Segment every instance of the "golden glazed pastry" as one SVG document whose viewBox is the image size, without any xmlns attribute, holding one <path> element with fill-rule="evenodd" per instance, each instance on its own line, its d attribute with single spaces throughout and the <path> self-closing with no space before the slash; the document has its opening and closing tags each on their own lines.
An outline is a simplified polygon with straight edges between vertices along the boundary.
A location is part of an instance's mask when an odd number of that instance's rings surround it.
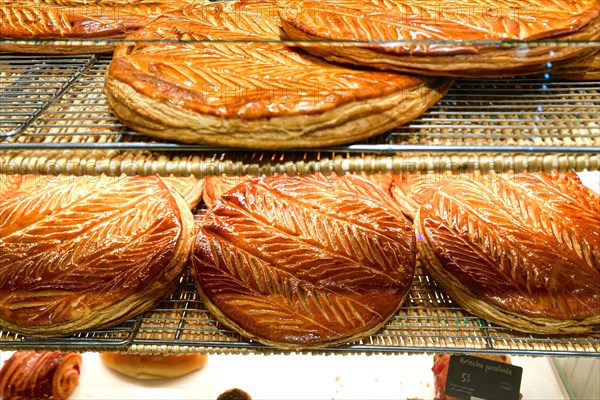
<svg viewBox="0 0 600 400">
<path fill-rule="evenodd" d="M 220 176 L 209 176 L 205 178 L 205 182 L 203 196 L 203 202 L 209 207 L 224 194 L 242 182 L 253 177 L 248 175 L 244 176 L 230 176 L 224 174 Z M 362 177 L 370 180 L 377 185 L 387 193 L 390 193 L 393 178 L 391 174 L 383 174 L 379 173 L 375 174 L 369 174 L 365 172 L 361 172 Z"/>
<path fill-rule="evenodd" d="M 205 178 L 205 182 L 203 194 L 203 201 L 209 208 L 225 193 L 244 181 L 253 177 L 251 176 L 232 176 L 224 174 L 220 176 L 208 176 Z"/>
<path fill-rule="evenodd" d="M 62 43 L 55 39 L 90 39 L 90 40 L 123 38 L 128 34 L 146 25 L 160 15 L 192 4 L 202 4 L 202 0 L 51 0 L 28 0 L 22 1 L 0 0 L 0 51 L 9 51 L 54 54 L 78 54 L 87 52 L 94 53 L 112 51 L 115 47 L 111 44 L 77 43 L 76 41 L 70 44 Z M 31 44 L 7 41 L 1 43 L 1 39 L 30 40 L 55 40 L 52 42 Z"/>
<path fill-rule="evenodd" d="M 63 336 L 90 329 L 109 327 L 149 309 L 174 290 L 177 279 L 186 264 L 193 240 L 194 230 L 193 217 L 187 205 L 178 193 L 171 193 L 159 177 L 52 177 L 25 175 L 17 188 L 0 195 L 0 321 L 0 326 L 13 332 L 36 336 Z"/>
<path fill-rule="evenodd" d="M 459 304 L 468 311 L 503 326 L 526 332 L 549 334 L 581 333 L 589 331 L 600 325 L 600 202 L 600 196 L 582 185 L 575 173 L 527 173 L 497 175 L 492 179 L 455 179 L 450 182 L 442 182 L 418 211 L 415 218 L 415 230 L 419 255 L 427 270 L 441 287 Z"/>
<path fill-rule="evenodd" d="M 250 179 L 240 184 L 217 200 L 206 214 L 195 241 L 191 272 L 205 305 L 219 321 L 250 339 L 281 348 L 292 349 L 337 345 L 361 339 L 378 331 L 396 312 L 406 297 L 412 281 L 415 265 L 415 242 L 412 227 L 389 196 L 373 183 L 357 175 L 323 177 L 315 175 L 304 177 L 277 176 Z"/>
<path fill-rule="evenodd" d="M 108 70 L 104 92 L 115 115 L 127 126 L 150 136 L 182 142 L 266 149 L 325 146 L 352 142 L 376 135 L 414 119 L 439 100 L 452 83 L 446 79 L 427 79 L 373 71 L 351 69 L 327 63 L 280 43 L 280 24 L 274 1 L 249 0 L 219 3 L 179 11 L 163 17 L 127 38 L 133 40 L 165 39 L 174 40 L 209 40 L 214 42 L 197 43 L 121 45 L 117 48 Z"/>
<path fill-rule="evenodd" d="M 176 190 L 184 199 L 190 209 L 194 209 L 199 204 L 202 199 L 204 188 L 204 180 L 194 177 L 196 176 L 180 177 L 170 176 L 160 178 L 166 183 L 170 190 Z"/>
<path fill-rule="evenodd" d="M 82 362 L 81 354 L 74 353 L 48 352 L 37 353 L 29 351 L 24 352 L 16 352 L 5 362 L 0 370 L 0 398 L 7 399 L 41 399 L 66 400 L 74 392 L 78 385 Z"/>
<path fill-rule="evenodd" d="M 392 0 L 280 0 L 280 13 L 284 30 L 291 39 L 310 40 L 354 41 L 359 43 L 332 44 L 314 43 L 302 45 L 310 52 L 331 61 L 367 66 L 381 69 L 430 75 L 468 77 L 490 77 L 532 74 L 547 71 L 549 61 L 555 67 L 592 53 L 596 49 L 590 46 L 573 46 L 547 45 L 535 46 L 513 45 L 498 45 L 497 42 L 548 40 L 583 42 L 600 40 L 599 0 L 572 1 L 566 0 L 489 1 L 469 0 L 445 4 L 437 0 L 412 1 Z M 475 45 L 468 41 L 481 41 Z M 380 40 L 387 43 L 373 43 Z"/>
</svg>

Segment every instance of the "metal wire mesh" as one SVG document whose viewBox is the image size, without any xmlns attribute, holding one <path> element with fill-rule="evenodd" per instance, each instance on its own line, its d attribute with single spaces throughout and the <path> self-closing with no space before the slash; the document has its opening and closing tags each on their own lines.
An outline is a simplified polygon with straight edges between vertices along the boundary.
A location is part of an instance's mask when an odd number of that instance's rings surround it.
<svg viewBox="0 0 600 400">
<path fill-rule="evenodd" d="M 312 352 L 336 353 L 433 352 L 501 353 L 541 355 L 555 355 L 600 356 L 600 331 L 577 337 L 554 337 L 524 334 L 496 326 L 457 307 L 419 266 L 407 302 L 380 332 L 362 341 L 334 348 L 317 349 Z M 154 309 L 117 327 L 100 331 L 92 331 L 66 338 L 42 339 L 24 337 L 6 332 L 0 332 L 0 349 L 42 349 L 57 348 L 83 351 L 120 350 L 133 352 L 176 353 L 191 351 L 272 353 L 278 350 L 245 339 L 236 333 L 222 326 L 204 307 L 190 277 L 185 274 L 174 294 Z"/>
<path fill-rule="evenodd" d="M 348 169 L 377 170 L 373 159 L 364 156 L 371 153 L 385 155 L 420 152 L 545 153 L 598 153 L 600 146 L 600 82 L 576 83 L 558 82 L 546 77 L 496 80 L 460 80 L 446 97 L 421 117 L 402 127 L 365 143 L 291 152 L 262 152 L 158 142 L 128 130 L 110 112 L 102 92 L 104 77 L 110 58 L 105 56 L 59 56 L 36 58 L 28 56 L 0 55 L 0 149 L 8 158 L 23 157 L 19 151 L 43 150 L 42 160 L 52 156 L 51 150 L 57 150 L 55 158 L 81 160 L 69 151 L 84 150 L 89 157 L 124 160 L 140 158 L 158 160 L 166 156 L 189 173 L 189 164 L 198 159 L 216 163 L 229 162 L 229 166 L 243 165 L 242 174 L 264 174 L 263 165 L 283 164 L 288 160 L 308 165 L 315 160 L 342 158 Z M 491 352 L 545 355 L 579 355 L 600 356 L 600 331 L 572 338 L 525 335 L 495 326 L 462 310 L 440 291 L 430 277 L 419 267 L 409 297 L 405 305 L 381 332 L 360 342 L 318 351 L 347 353 L 360 352 Z M 0 349 L 47 349 L 58 348 L 83 351 L 126 350 L 134 352 L 177 353 L 191 350 L 273 352 L 271 348 L 248 341 L 220 325 L 205 309 L 189 277 L 185 275 L 173 295 L 153 310 L 111 329 L 83 333 L 69 338 L 37 339 L 0 331 Z M 156 173 L 153 166 L 137 173 Z M 350 153 L 358 153 L 357 160 L 347 158 Z M 227 171 L 217 167 L 212 173 L 220 174 Z M 132 156 L 127 150 L 142 151 Z"/>
<path fill-rule="evenodd" d="M 551 74 L 547 77 L 494 80 L 489 79 L 459 80 L 444 99 L 419 118 L 389 133 L 364 143 L 314 149 L 299 149 L 305 152 L 367 152 L 377 154 L 395 152 L 559 152 L 594 153 L 600 145 L 600 126 L 598 115 L 600 111 L 600 82 L 581 83 L 552 81 Z M 135 150 L 170 151 L 191 151 L 212 154 L 223 151 L 231 153 L 245 149 L 225 149 L 221 147 L 167 143 L 151 139 L 127 129 L 111 113 L 107 106 L 102 90 L 106 69 L 111 59 L 107 56 L 47 56 L 38 59 L 11 55 L 0 55 L 0 136 L 6 139 L 1 143 L 6 150 L 42 148 Z"/>
<path fill-rule="evenodd" d="M 589 334 L 572 337 L 533 335 L 521 333 L 497 326 L 485 320 L 470 314 L 455 304 L 436 284 L 418 263 L 413 283 L 406 301 L 399 311 L 384 327 L 380 332 L 359 342 L 337 347 L 311 350 L 312 353 L 405 353 L 418 352 L 507 353 L 512 354 L 582 356 L 600 357 L 600 329 Z M 205 308 L 190 276 L 187 272 L 181 277 L 175 292 L 152 310 L 113 328 L 86 332 L 65 338 L 33 338 L 0 331 L 0 349 L 68 349 L 72 351 L 124 351 L 146 353 L 182 353 L 192 351 L 223 352 L 236 353 L 243 352 L 270 353 L 282 351 L 246 339 L 222 325 Z M 195 212 L 196 221 L 200 221 L 206 210 L 201 205 Z"/>
</svg>

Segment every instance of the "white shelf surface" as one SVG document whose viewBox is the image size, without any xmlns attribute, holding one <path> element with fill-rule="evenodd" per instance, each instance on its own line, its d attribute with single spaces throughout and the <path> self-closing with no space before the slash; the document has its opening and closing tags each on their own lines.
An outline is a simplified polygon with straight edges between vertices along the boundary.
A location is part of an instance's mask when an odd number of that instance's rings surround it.
<svg viewBox="0 0 600 400">
<path fill-rule="evenodd" d="M 96 399 L 128 399 L 132 400 L 169 399 L 215 399 L 222 392 L 237 387 L 249 393 L 254 400 L 311 399 L 359 400 L 376 399 L 433 399 L 434 393 L 432 368 L 434 356 L 424 355 L 352 355 L 348 356 L 296 355 L 210 355 L 207 364 L 203 369 L 178 379 L 150 381 L 140 381 L 126 377 L 109 369 L 102 364 L 97 353 L 84 353 L 79 386 L 71 399 L 83 400 Z M 521 391 L 524 400 L 568 399 L 568 395 L 562 384 L 550 358 L 513 357 L 513 364 L 523 367 L 523 377 Z M 7 360 L 11 352 L 0 353 L 0 360 Z"/>
</svg>

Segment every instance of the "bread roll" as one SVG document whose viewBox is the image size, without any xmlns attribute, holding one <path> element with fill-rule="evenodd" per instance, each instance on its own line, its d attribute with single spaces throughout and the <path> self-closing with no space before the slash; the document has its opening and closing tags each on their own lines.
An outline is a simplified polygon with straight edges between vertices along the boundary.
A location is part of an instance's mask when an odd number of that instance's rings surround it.
<svg viewBox="0 0 600 400">
<path fill-rule="evenodd" d="M 118 353 L 101 353 L 100 358 L 103 363 L 110 368 L 120 373 L 136 379 L 145 380 L 165 379 L 181 377 L 204 367 L 207 361 L 208 356 L 204 354 L 164 355 L 138 355 Z"/>
</svg>

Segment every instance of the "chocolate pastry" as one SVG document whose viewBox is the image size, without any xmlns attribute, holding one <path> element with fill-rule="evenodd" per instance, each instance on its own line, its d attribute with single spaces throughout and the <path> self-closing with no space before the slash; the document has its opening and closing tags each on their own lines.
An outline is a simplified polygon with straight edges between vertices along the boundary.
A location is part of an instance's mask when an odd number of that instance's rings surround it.
<svg viewBox="0 0 600 400">
<path fill-rule="evenodd" d="M 74 392 L 78 385 L 82 361 L 81 355 L 76 353 L 48 352 L 37 353 L 30 351 L 16 352 L 5 362 L 0 370 L 0 398 L 7 399 L 42 399 L 65 400 Z"/>
</svg>

